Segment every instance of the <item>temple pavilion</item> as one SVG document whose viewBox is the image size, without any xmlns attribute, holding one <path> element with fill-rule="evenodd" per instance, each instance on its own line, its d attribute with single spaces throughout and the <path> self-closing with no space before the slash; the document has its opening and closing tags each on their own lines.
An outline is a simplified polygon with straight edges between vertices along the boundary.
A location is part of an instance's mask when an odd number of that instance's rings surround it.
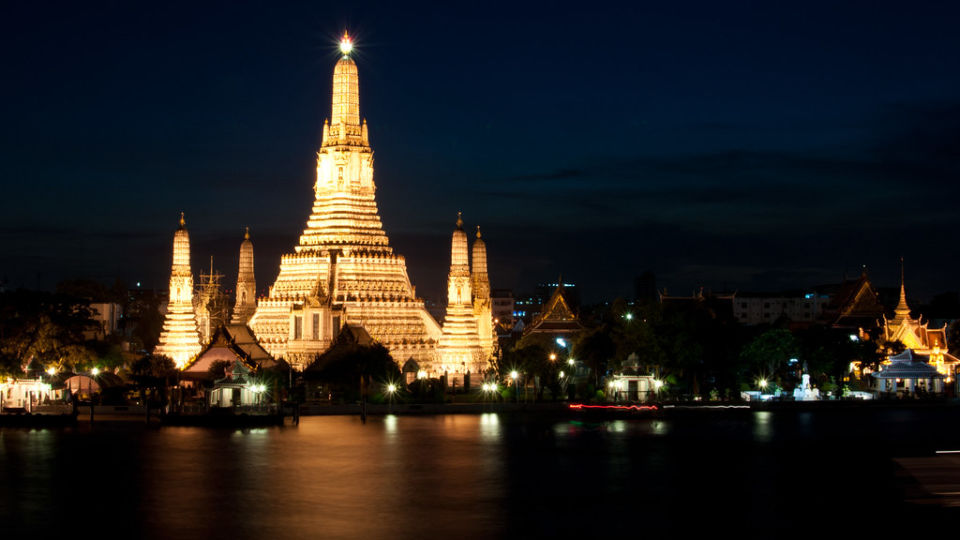
<svg viewBox="0 0 960 540">
<path fill-rule="evenodd" d="M 550 298 L 545 304 L 539 315 L 528 325 L 523 330 L 523 335 L 538 334 L 549 334 L 569 340 L 584 328 L 564 297 L 564 288 L 562 279 L 558 279 L 558 284 Z"/>
<path fill-rule="evenodd" d="M 922 320 L 922 315 L 919 319 L 915 319 L 910 316 L 911 311 L 906 298 L 904 279 L 902 274 L 899 302 L 895 309 L 893 318 L 883 317 L 882 321 L 884 342 L 900 342 L 910 351 L 926 361 L 941 374 L 945 376 L 947 383 L 951 382 L 960 360 L 947 352 L 946 331 L 946 324 L 941 328 L 928 328 L 928 322 Z"/>
<path fill-rule="evenodd" d="M 889 357 L 887 362 L 882 365 L 879 371 L 871 374 L 876 382 L 876 392 L 883 394 L 909 397 L 924 393 L 937 394 L 944 392 L 944 382 L 949 380 L 946 375 L 940 372 L 930 357 L 918 354 L 909 348 L 902 353 Z"/>
<path fill-rule="evenodd" d="M 245 325 L 221 325 L 213 334 L 210 342 L 206 344 L 198 355 L 183 367 L 181 378 L 187 380 L 199 380 L 210 379 L 210 369 L 217 362 L 227 362 L 231 365 L 239 362 L 245 365 L 248 370 L 255 371 L 277 367 L 279 363 L 253 339 Z"/>
<path fill-rule="evenodd" d="M 341 42 L 342 56 L 334 67 L 331 117 L 324 124 L 317 162 L 313 209 L 297 245 L 292 252 L 282 256 L 279 273 L 266 298 L 260 300 L 248 323 L 265 349 L 301 369 L 327 347 L 345 324 L 359 324 L 401 363 L 413 358 L 420 366 L 430 367 L 438 360 L 436 346 L 442 329 L 428 312 L 411 283 L 403 256 L 393 252 L 380 220 L 375 195 L 373 156 L 367 123 L 360 118 L 358 68 L 352 57 L 352 42 L 346 33 Z"/>
</svg>

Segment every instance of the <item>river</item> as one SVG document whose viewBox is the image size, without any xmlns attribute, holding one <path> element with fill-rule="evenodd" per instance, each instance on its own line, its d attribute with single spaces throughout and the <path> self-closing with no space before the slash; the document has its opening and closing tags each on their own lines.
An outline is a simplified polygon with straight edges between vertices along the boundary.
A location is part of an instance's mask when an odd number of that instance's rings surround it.
<svg viewBox="0 0 960 540">
<path fill-rule="evenodd" d="M 922 488 L 902 459 L 951 468 L 935 451 L 960 448 L 957 426 L 960 410 L 937 408 L 825 411 L 722 411 L 679 413 L 667 417 L 607 420 L 572 416 L 507 414 L 394 416 L 371 417 L 364 425 L 356 416 L 304 417 L 300 426 L 244 430 L 147 427 L 135 422 L 105 422 L 58 429 L 0 429 L 0 531 L 31 537 L 65 532 L 151 538 L 376 538 L 569 536 L 574 534 L 635 537 L 649 531 L 770 531 L 825 530 L 832 521 L 849 530 L 873 530 L 873 520 L 905 524 L 946 524 L 958 516 L 942 504 L 917 504 Z"/>
</svg>

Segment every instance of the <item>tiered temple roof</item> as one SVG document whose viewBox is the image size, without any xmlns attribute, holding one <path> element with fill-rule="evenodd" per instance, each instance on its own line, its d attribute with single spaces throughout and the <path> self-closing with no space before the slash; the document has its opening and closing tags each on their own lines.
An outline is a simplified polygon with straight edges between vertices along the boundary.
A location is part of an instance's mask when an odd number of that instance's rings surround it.
<svg viewBox="0 0 960 540">
<path fill-rule="evenodd" d="M 856 280 L 843 282 L 829 303 L 824 307 L 820 320 L 824 323 L 834 327 L 855 329 L 876 328 L 876 322 L 883 314 L 884 310 L 883 306 L 879 301 L 876 292 L 864 271 Z"/>
<path fill-rule="evenodd" d="M 562 279 L 558 279 L 558 286 L 544 306 L 540 314 L 529 325 L 524 328 L 524 334 L 541 333 L 572 334 L 582 330 L 583 326 L 569 306 L 563 294 L 564 289 Z"/>
<path fill-rule="evenodd" d="M 448 278 L 448 302 L 438 349 L 441 360 L 436 374 L 447 374 L 482 373 L 486 368 L 486 360 L 478 332 L 477 318 L 474 312 L 472 288 L 472 280 L 468 256 L 468 241 L 464 231 L 462 217 L 458 215 L 457 226 L 452 236 L 451 249 L 451 263 Z"/>
<path fill-rule="evenodd" d="M 393 253 L 378 214 L 373 176 L 373 152 L 369 144 L 366 122 L 361 123 L 359 112 L 358 71 L 347 47 L 334 69 L 331 120 L 324 123 L 322 144 L 317 154 L 317 169 L 313 209 L 297 246 L 281 259 L 280 273 L 265 299 L 261 299 L 249 324 L 265 348 L 277 357 L 283 357 L 298 367 L 303 367 L 317 353 L 325 350 L 344 324 L 360 324 L 375 339 L 388 348 L 399 363 L 413 357 L 422 365 L 431 365 L 436 359 L 436 343 L 441 333 L 440 327 L 427 312 L 410 281 L 403 256 Z M 313 328 L 305 318 L 315 312 L 295 313 L 309 298 L 322 299 Z M 300 340 L 296 347 L 288 351 L 288 342 Z"/>
<path fill-rule="evenodd" d="M 181 213 L 179 229 L 175 232 L 173 250 L 173 262 L 171 271 L 169 299 L 162 332 L 159 339 L 159 343 L 155 350 L 155 354 L 169 356 L 180 369 L 196 356 L 201 351 L 200 338 L 193 303 L 193 280 L 190 264 L 190 242 L 183 213 Z"/>
</svg>

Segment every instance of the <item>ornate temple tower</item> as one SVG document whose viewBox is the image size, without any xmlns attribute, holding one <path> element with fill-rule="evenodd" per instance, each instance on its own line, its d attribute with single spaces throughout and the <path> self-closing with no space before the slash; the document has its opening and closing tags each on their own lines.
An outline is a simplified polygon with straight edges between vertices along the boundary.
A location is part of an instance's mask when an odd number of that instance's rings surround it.
<svg viewBox="0 0 960 540">
<path fill-rule="evenodd" d="M 457 227 L 452 236 L 451 255 L 451 263 L 448 280 L 448 303 L 438 349 L 440 357 L 440 371 L 455 379 L 461 378 L 467 372 L 475 374 L 482 373 L 487 367 L 487 357 L 483 354 L 472 298 L 471 276 L 468 255 L 468 239 L 462 227 L 463 221 L 458 214 Z"/>
<path fill-rule="evenodd" d="M 254 272 L 254 263 L 253 246 L 250 238 L 249 227 L 247 227 L 240 250 L 238 276 L 236 290 L 236 300 L 231 321 L 231 324 L 246 324 L 253 315 L 256 309 L 256 288 Z"/>
<path fill-rule="evenodd" d="M 323 125 L 322 143 L 317 155 L 317 169 L 313 209 L 294 252 L 282 256 L 279 274 L 265 299 L 260 300 L 249 324 L 264 348 L 277 357 L 282 357 L 301 369 L 317 354 L 326 350 L 344 324 L 360 325 L 376 340 L 389 349 L 395 360 L 401 365 L 411 358 L 429 373 L 436 359 L 436 341 L 440 338 L 441 328 L 426 310 L 422 299 L 418 298 L 408 276 L 404 257 L 393 252 L 378 215 L 373 176 L 373 152 L 370 146 L 366 122 L 360 120 L 357 66 L 350 56 L 352 44 L 346 33 L 340 45 L 343 55 L 334 68 L 331 119 Z"/>
<path fill-rule="evenodd" d="M 492 310 L 490 282 L 487 271 L 487 257 L 485 244 L 478 225 L 476 236 L 472 249 L 472 268 L 471 281 L 473 297 L 473 310 L 477 323 L 477 329 L 481 348 L 484 359 L 489 359 L 494 353 L 496 345 L 496 336 L 494 330 Z"/>
<path fill-rule="evenodd" d="M 181 213 L 179 229 L 175 232 L 173 248 L 173 261 L 170 282 L 169 300 L 163 328 L 155 354 L 167 356 L 174 360 L 179 369 L 200 352 L 201 347 L 193 303 L 193 280 L 190 264 L 190 241 L 183 214 Z"/>
</svg>

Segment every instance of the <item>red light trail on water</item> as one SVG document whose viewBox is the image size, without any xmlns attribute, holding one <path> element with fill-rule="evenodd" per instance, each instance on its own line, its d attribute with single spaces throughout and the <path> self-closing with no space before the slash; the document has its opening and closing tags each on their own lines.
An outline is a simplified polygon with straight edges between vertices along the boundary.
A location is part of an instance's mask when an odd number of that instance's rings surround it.
<svg viewBox="0 0 960 540">
<path fill-rule="evenodd" d="M 659 408 L 655 405 L 645 405 L 641 406 L 635 405 L 596 405 L 574 404 L 570 404 L 569 408 L 574 410 L 589 409 L 602 409 L 625 410 L 634 410 L 638 411 L 649 410 L 656 410 Z"/>
</svg>

